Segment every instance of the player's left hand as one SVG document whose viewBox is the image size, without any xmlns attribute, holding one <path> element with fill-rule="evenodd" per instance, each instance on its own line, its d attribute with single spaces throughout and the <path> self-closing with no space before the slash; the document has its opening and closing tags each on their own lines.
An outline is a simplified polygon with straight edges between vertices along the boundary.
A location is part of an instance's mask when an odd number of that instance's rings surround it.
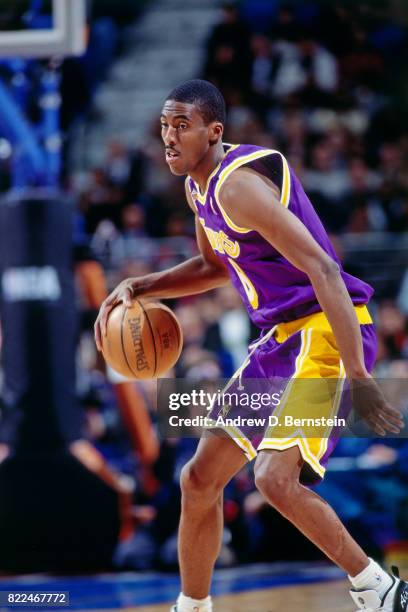
<svg viewBox="0 0 408 612">
<path fill-rule="evenodd" d="M 374 432 L 381 436 L 385 436 L 388 432 L 398 434 L 404 426 L 404 422 L 400 411 L 391 406 L 388 402 L 379 386 L 372 376 L 368 375 L 365 378 L 350 379 L 350 386 L 353 408 L 366 422 Z"/>
</svg>

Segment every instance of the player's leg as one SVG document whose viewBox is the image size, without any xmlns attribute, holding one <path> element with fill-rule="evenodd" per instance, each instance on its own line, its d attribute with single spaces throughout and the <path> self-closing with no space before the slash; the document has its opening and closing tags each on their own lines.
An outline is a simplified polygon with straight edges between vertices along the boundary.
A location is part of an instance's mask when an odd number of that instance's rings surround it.
<svg viewBox="0 0 408 612">
<path fill-rule="evenodd" d="M 368 559 L 364 552 L 349 534 L 332 508 L 318 495 L 300 483 L 300 473 L 304 462 L 298 447 L 295 446 L 286 450 L 261 450 L 256 460 L 255 467 L 255 479 L 257 487 L 270 504 L 289 520 L 333 561 L 349 574 L 354 576 L 363 570 L 368 564 Z"/>
<path fill-rule="evenodd" d="M 222 501 L 223 489 L 230 480 L 248 461 L 244 453 L 234 441 L 220 430 L 217 434 L 207 431 L 201 440 L 194 456 L 184 467 L 181 475 L 182 507 L 179 534 L 179 560 L 183 595 L 196 600 L 201 600 L 207 597 L 209 593 L 212 573 L 215 562 L 220 550 L 223 526 L 223 514 Z M 177 612 L 183 612 L 182 606 L 178 605 Z"/>
<path fill-rule="evenodd" d="M 235 428 L 216 427 L 206 431 L 191 461 L 183 468 L 181 478 L 182 500 L 182 508 L 179 533 L 179 561 L 181 573 L 182 593 L 174 609 L 178 612 L 208 611 L 212 608 L 210 601 L 202 602 L 208 596 L 214 564 L 220 551 L 223 526 L 223 489 L 235 474 L 250 460 L 256 456 L 256 452 L 246 432 Z M 258 370 L 256 358 L 250 360 L 254 350 L 250 347 L 248 356 L 223 390 L 232 393 L 246 377 L 257 379 L 263 374 Z M 224 411 L 228 408 L 228 416 L 233 418 L 238 415 L 236 406 L 226 405 L 222 402 L 214 403 L 207 417 L 215 423 L 220 415 L 225 415 Z"/>
<path fill-rule="evenodd" d="M 386 612 L 405 611 L 408 598 L 408 585 L 394 577 L 389 576 L 378 564 L 368 558 L 361 548 L 350 535 L 334 511 L 323 499 L 300 483 L 300 474 L 304 462 L 298 447 L 297 446 L 284 450 L 260 450 L 255 465 L 255 478 L 256 486 L 270 504 L 291 522 L 335 563 L 349 574 L 353 585 L 352 596 L 359 608 Z"/>
</svg>

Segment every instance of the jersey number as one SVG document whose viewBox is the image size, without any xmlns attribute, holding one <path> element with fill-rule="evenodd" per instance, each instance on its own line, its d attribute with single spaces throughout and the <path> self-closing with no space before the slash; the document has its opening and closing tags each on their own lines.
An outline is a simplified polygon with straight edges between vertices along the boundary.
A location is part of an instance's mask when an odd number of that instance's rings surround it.
<svg viewBox="0 0 408 612">
<path fill-rule="evenodd" d="M 228 258 L 229 263 L 231 264 L 238 276 L 242 284 L 250 304 L 255 311 L 258 307 L 259 303 L 258 295 L 253 284 L 238 264 L 230 258 Z"/>
</svg>

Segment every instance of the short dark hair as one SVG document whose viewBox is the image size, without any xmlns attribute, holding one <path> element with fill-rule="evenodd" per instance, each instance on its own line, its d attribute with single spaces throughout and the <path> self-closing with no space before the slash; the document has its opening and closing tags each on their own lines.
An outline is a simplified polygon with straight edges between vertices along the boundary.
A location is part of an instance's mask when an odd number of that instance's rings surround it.
<svg viewBox="0 0 408 612">
<path fill-rule="evenodd" d="M 225 101 L 221 93 L 211 82 L 200 79 L 192 79 L 181 84 L 171 91 L 166 100 L 173 100 L 179 102 L 192 104 L 196 105 L 206 124 L 217 121 L 225 125 L 226 117 L 226 112 Z"/>
</svg>

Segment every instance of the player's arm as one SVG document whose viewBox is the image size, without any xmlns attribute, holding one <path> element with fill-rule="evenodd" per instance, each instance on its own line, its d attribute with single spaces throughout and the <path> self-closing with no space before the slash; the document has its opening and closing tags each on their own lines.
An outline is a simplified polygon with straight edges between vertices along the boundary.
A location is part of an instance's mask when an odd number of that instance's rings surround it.
<svg viewBox="0 0 408 612">
<path fill-rule="evenodd" d="M 226 266 L 215 254 L 196 215 L 196 236 L 200 254 L 178 265 L 163 271 L 146 275 L 141 277 L 124 279 L 105 300 L 102 304 L 94 328 L 97 347 L 101 351 L 101 335 L 106 333 L 106 325 L 109 314 L 113 307 L 121 301 L 127 306 L 131 306 L 132 300 L 136 297 L 174 298 L 201 293 L 224 285 L 230 280 Z M 189 205 L 194 210 L 187 187 L 186 194 Z"/>
<path fill-rule="evenodd" d="M 347 375 L 351 379 L 367 380 L 372 378 L 365 368 L 360 326 L 350 297 L 341 275 L 338 264 L 327 255 L 300 220 L 288 209 L 281 205 L 273 191 L 255 173 L 241 172 L 237 170 L 227 180 L 220 192 L 220 201 L 227 214 L 240 226 L 256 230 L 269 242 L 289 261 L 309 277 L 317 298 L 332 327 Z M 378 433 L 385 433 L 384 428 L 398 432 L 390 423 L 397 424 L 400 420 L 398 412 L 384 404 L 381 408 L 382 417 L 374 422 L 375 414 L 367 418 Z"/>
<path fill-rule="evenodd" d="M 280 204 L 272 190 L 253 173 L 246 172 L 244 176 L 237 170 L 227 181 L 220 194 L 221 203 L 226 211 L 238 225 L 256 230 L 296 267 L 308 275 L 312 284 L 319 302 L 333 328 L 345 368 L 350 377 L 363 377 L 367 376 L 364 360 L 360 329 L 353 305 L 341 276 L 337 263 L 331 259 L 315 240 L 305 226 L 291 211 Z"/>
</svg>

